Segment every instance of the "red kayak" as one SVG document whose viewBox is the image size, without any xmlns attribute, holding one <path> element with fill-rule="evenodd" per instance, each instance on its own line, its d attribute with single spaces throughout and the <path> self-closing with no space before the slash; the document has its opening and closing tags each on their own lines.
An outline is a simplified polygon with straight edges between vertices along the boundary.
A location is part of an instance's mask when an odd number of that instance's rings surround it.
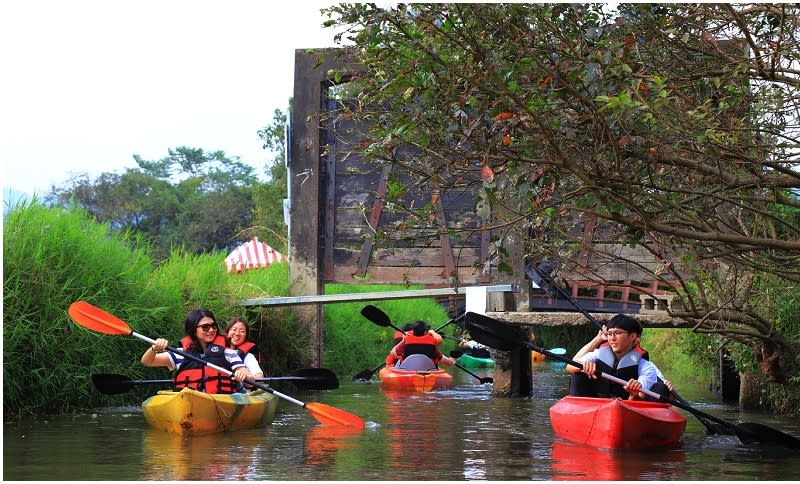
<svg viewBox="0 0 800 484">
<path fill-rule="evenodd" d="M 685 430 L 686 420 L 684 416 L 668 404 L 646 401 L 566 396 L 550 408 L 551 424 L 557 437 L 570 441 L 587 444 L 595 447 L 614 449 L 620 448 L 639 449 L 669 447 L 678 444 Z"/>
<path fill-rule="evenodd" d="M 381 369 L 379 375 L 382 386 L 385 390 L 406 391 L 427 391 L 450 388 L 454 377 L 442 369 L 437 368 L 433 361 L 423 355 L 415 354 L 408 357 L 398 366 L 388 366 Z"/>
</svg>

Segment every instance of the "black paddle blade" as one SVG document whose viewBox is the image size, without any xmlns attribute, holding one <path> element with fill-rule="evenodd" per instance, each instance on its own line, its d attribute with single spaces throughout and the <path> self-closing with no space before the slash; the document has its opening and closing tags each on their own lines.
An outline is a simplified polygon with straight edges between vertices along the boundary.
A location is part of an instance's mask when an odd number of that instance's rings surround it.
<svg viewBox="0 0 800 484">
<path fill-rule="evenodd" d="M 91 376 L 94 386 L 102 393 L 112 395 L 126 393 L 133 389 L 134 385 L 131 379 L 123 375 L 111 374 L 92 374 Z"/>
<path fill-rule="evenodd" d="M 339 388 L 339 381 L 335 374 L 330 370 L 326 368 L 303 368 L 294 373 L 295 378 L 291 378 L 291 383 L 299 389 L 306 390 L 330 390 Z"/>
<path fill-rule="evenodd" d="M 386 327 L 391 326 L 391 321 L 388 315 L 378 308 L 372 305 L 367 305 L 361 310 L 361 314 L 367 319 L 376 324 L 380 326 Z"/>
<path fill-rule="evenodd" d="M 456 359 L 460 358 L 463 354 L 463 352 L 458 350 L 451 350 L 449 354 L 449 356 L 455 359 Z"/>
<path fill-rule="evenodd" d="M 737 431 L 737 435 L 742 442 L 747 443 L 758 443 L 770 446 L 778 446 L 793 449 L 800 449 L 800 439 L 789 434 L 759 423 L 749 422 L 736 424 Z"/>
<path fill-rule="evenodd" d="M 492 318 L 477 313 L 467 312 L 465 318 L 465 324 L 473 339 L 483 345 L 503 351 L 509 351 L 516 348 L 525 347 L 524 337 L 522 332 L 519 328 L 505 324 Z"/>
<path fill-rule="evenodd" d="M 360 372 L 351 379 L 356 382 L 365 382 L 370 381 L 374 374 L 376 372 L 386 364 L 384 363 L 373 369 L 366 369 Z"/>
</svg>

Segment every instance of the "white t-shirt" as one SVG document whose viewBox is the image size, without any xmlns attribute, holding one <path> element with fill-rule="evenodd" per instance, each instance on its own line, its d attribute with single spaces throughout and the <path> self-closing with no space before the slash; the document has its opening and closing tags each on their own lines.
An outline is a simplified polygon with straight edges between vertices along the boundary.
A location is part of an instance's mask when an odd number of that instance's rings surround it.
<svg viewBox="0 0 800 484">
<path fill-rule="evenodd" d="M 244 364 L 249 372 L 253 375 L 255 375 L 259 373 L 264 374 L 258 362 L 256 357 L 251 353 L 245 353 Z"/>
</svg>

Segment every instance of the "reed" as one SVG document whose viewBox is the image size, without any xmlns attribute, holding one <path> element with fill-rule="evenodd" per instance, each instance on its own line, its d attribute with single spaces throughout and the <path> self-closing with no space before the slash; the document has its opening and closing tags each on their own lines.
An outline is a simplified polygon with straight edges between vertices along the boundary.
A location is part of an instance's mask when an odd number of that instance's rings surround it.
<svg viewBox="0 0 800 484">
<path fill-rule="evenodd" d="M 156 299 L 156 294 L 145 289 L 153 266 L 146 249 L 130 249 L 135 243 L 126 233 L 109 237 L 108 227 L 96 223 L 84 212 L 75 208 L 69 210 L 49 209 L 33 200 L 11 206 L 4 219 L 3 236 L 4 285 L 3 304 L 3 392 L 4 413 L 11 416 L 38 413 L 66 412 L 98 404 L 104 399 L 93 390 L 89 376 L 93 372 L 106 371 L 111 367 L 130 367 L 131 358 L 138 358 L 141 348 L 119 338 L 101 337 L 72 323 L 67 314 L 67 307 L 76 300 L 86 300 L 136 324 L 141 313 L 137 308 L 150 306 Z"/>
</svg>

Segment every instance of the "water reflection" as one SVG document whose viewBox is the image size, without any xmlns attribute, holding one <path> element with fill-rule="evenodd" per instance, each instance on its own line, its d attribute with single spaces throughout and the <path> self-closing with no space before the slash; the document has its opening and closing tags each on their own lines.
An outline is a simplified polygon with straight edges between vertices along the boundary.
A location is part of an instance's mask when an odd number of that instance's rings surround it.
<svg viewBox="0 0 800 484">
<path fill-rule="evenodd" d="M 600 449 L 585 445 L 569 443 L 557 439 L 553 442 L 551 456 L 552 461 L 553 480 L 587 480 L 598 481 L 621 480 L 663 480 L 674 479 L 676 475 L 683 474 L 682 466 L 685 462 L 685 454 L 679 450 L 667 450 L 646 452 L 623 449 L 617 450 Z"/>
<path fill-rule="evenodd" d="M 169 433 L 154 429 L 147 429 L 142 437 L 143 455 L 147 457 L 147 464 L 139 477 L 143 480 L 243 480 L 254 475 L 257 466 L 259 449 L 264 443 L 263 432 L 242 432 L 197 436 L 183 436 Z"/>
<path fill-rule="evenodd" d="M 346 451 L 358 448 L 358 438 L 364 430 L 351 427 L 343 427 L 323 426 L 319 425 L 310 429 L 307 433 L 305 439 L 305 443 L 304 464 L 314 466 L 330 466 L 335 464 L 336 458 L 340 451 Z"/>
</svg>

